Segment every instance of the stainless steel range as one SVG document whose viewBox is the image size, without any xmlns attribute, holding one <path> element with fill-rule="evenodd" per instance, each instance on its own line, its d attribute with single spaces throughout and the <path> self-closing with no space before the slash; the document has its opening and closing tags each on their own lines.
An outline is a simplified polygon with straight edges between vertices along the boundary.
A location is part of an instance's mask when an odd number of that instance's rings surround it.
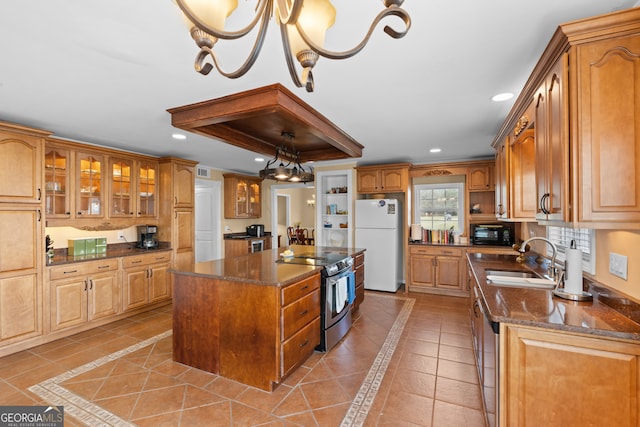
<svg viewBox="0 0 640 427">
<path fill-rule="evenodd" d="M 328 351 L 346 335 L 352 324 L 349 284 L 349 276 L 352 275 L 353 258 L 340 251 L 323 250 L 317 246 L 316 249 L 307 249 L 303 252 L 295 254 L 292 258 L 279 260 L 278 262 L 286 263 L 322 266 L 321 277 L 321 337 L 320 344 L 315 350 L 322 351 Z"/>
</svg>

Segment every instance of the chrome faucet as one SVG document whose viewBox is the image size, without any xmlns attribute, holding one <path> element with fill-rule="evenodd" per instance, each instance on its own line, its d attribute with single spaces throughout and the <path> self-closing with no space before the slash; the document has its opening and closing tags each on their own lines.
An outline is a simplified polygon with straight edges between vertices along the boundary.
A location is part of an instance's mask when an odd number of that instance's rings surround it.
<svg viewBox="0 0 640 427">
<path fill-rule="evenodd" d="M 548 268 L 548 274 L 555 280 L 558 285 L 562 278 L 562 270 L 557 268 L 555 263 L 557 254 L 557 248 L 555 244 L 548 239 L 543 237 L 531 237 L 523 242 L 518 250 L 520 253 L 524 254 L 527 250 L 527 244 L 532 241 L 536 240 L 540 240 L 544 241 L 550 245 L 553 250 L 552 258 L 550 264 Z"/>
</svg>

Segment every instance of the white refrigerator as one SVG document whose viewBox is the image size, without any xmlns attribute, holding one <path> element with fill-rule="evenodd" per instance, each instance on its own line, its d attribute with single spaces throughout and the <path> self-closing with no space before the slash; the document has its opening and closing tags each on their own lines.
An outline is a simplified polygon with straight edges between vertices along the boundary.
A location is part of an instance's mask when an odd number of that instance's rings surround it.
<svg viewBox="0 0 640 427">
<path fill-rule="evenodd" d="M 355 213 L 355 247 L 366 249 L 365 256 L 365 276 L 364 285 L 365 289 L 381 291 L 396 292 L 401 284 L 403 271 L 402 266 L 402 214 L 400 202 L 395 199 L 363 199 L 356 200 Z"/>
</svg>

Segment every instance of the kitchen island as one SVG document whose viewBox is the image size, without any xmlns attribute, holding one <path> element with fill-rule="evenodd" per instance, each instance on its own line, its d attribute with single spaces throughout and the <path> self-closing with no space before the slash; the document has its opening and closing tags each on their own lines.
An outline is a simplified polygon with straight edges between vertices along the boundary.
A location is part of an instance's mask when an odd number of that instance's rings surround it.
<svg viewBox="0 0 640 427">
<path fill-rule="evenodd" d="M 308 358 L 320 343 L 321 267 L 277 262 L 286 247 L 213 261 L 197 263 L 192 270 L 172 271 L 173 319 L 173 359 L 178 362 L 204 370 L 269 392 Z M 343 248 L 346 256 L 358 251 Z"/>
<path fill-rule="evenodd" d="M 546 265 L 535 263 L 535 257 L 527 257 L 525 263 L 517 263 L 515 255 L 498 255 L 476 253 L 468 255 L 468 278 L 471 291 L 470 308 L 473 342 L 480 381 L 489 425 L 513 426 L 524 425 L 638 425 L 640 418 L 640 383 L 637 376 L 640 368 L 640 305 L 603 285 L 584 278 L 584 289 L 593 295 L 593 301 L 578 302 L 555 297 L 552 290 L 495 285 L 487 282 L 487 270 L 503 270 L 532 272 L 542 276 L 546 271 Z"/>
</svg>

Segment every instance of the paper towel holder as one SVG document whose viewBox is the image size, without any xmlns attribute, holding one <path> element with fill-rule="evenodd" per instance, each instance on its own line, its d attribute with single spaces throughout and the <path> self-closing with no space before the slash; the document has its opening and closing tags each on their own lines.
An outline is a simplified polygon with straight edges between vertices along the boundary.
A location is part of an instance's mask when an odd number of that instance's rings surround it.
<svg viewBox="0 0 640 427">
<path fill-rule="evenodd" d="M 575 301 L 590 301 L 593 299 L 593 295 L 591 293 L 584 291 L 581 293 L 576 294 L 565 291 L 564 287 L 559 287 L 560 283 L 562 283 L 564 278 L 564 272 L 563 270 L 554 290 L 553 291 L 553 295 L 564 299 Z"/>
</svg>

